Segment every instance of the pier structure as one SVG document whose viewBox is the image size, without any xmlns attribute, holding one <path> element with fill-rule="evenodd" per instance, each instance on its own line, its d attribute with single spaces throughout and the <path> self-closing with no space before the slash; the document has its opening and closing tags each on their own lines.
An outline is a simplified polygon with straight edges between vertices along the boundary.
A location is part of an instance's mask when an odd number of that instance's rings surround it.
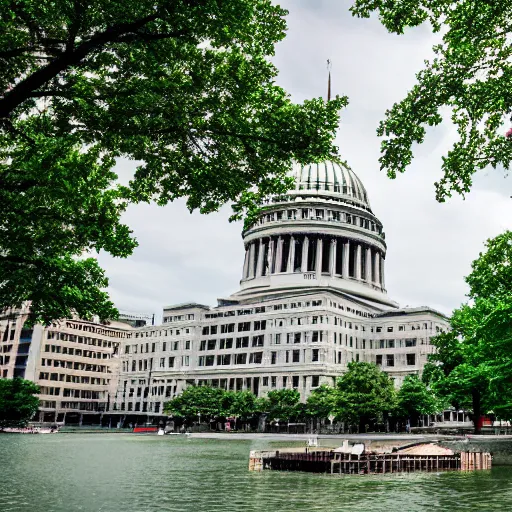
<svg viewBox="0 0 512 512">
<path fill-rule="evenodd" d="M 355 445 L 350 448 L 347 443 L 342 447 L 334 450 L 317 448 L 313 450 L 307 449 L 288 449 L 269 451 L 251 451 L 249 461 L 249 471 L 271 470 L 313 472 L 318 473 L 329 473 L 333 475 L 356 475 L 400 473 L 489 470 L 492 465 L 492 457 L 489 453 L 477 452 L 456 452 L 432 443 L 420 444 L 392 452 L 385 452 L 364 451 L 364 445 Z"/>
</svg>

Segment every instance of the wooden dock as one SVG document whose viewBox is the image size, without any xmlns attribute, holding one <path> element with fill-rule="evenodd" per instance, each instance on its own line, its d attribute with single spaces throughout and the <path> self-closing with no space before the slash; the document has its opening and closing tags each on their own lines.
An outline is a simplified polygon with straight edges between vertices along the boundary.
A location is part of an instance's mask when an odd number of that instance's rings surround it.
<svg viewBox="0 0 512 512">
<path fill-rule="evenodd" d="M 385 474 L 419 472 L 470 471 L 491 469 L 492 459 L 490 453 L 456 452 L 437 446 L 430 443 L 411 447 L 404 450 L 390 453 L 384 453 L 366 452 L 356 446 L 354 451 L 346 447 L 334 450 L 310 449 L 290 449 L 271 451 L 251 451 L 249 465 L 249 471 L 275 470 L 284 471 L 296 471 L 320 473 L 329 473 L 333 475 L 352 475 Z"/>
</svg>

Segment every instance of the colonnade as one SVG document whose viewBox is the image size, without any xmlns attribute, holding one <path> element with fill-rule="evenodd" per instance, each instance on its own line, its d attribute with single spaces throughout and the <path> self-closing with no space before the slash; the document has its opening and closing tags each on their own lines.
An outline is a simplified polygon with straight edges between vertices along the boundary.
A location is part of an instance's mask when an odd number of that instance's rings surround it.
<svg viewBox="0 0 512 512">
<path fill-rule="evenodd" d="M 297 234 L 266 237 L 250 242 L 246 247 L 243 275 L 244 280 L 271 274 L 288 273 L 311 273 L 311 278 L 318 278 L 322 275 L 327 275 L 354 279 L 372 284 L 381 288 L 385 288 L 384 279 L 384 259 L 381 251 L 374 246 L 346 238 L 323 235 L 309 235 Z"/>
</svg>

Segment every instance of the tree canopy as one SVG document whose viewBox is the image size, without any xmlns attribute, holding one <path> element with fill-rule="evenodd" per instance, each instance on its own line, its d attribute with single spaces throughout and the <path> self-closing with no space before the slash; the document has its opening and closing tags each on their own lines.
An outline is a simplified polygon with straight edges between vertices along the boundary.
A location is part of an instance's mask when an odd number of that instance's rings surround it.
<svg viewBox="0 0 512 512">
<path fill-rule="evenodd" d="M 454 193 L 464 194 L 470 191 L 474 173 L 489 166 L 509 168 L 512 157 L 512 141 L 505 136 L 510 124 L 506 118 L 512 113 L 512 94 L 510 85 L 512 73 L 512 46 L 509 41 L 512 30 L 512 4 L 507 0 L 453 0 L 356 0 L 351 9 L 354 15 L 366 18 L 376 11 L 381 22 L 391 32 L 402 35 L 407 28 L 429 23 L 433 31 L 442 34 L 442 42 L 433 47 L 435 55 L 433 59 L 425 62 L 425 68 L 417 74 L 417 82 L 402 101 L 396 103 L 387 112 L 377 131 L 382 138 L 380 166 L 393 179 L 413 162 L 413 145 L 423 143 L 427 128 L 439 125 L 443 120 L 444 110 L 448 110 L 458 133 L 458 139 L 442 160 L 443 177 L 436 185 L 436 199 L 441 202 Z"/>
<path fill-rule="evenodd" d="M 0 379 L 0 427 L 24 427 L 32 418 L 37 411 L 39 406 L 39 399 L 36 395 L 39 391 L 39 386 L 30 381 L 18 378 L 12 379 Z"/>
<path fill-rule="evenodd" d="M 366 424 L 383 423 L 386 414 L 394 411 L 396 404 L 396 395 L 392 381 L 387 374 L 374 364 L 365 362 L 352 362 L 347 365 L 349 370 L 337 380 L 337 393 L 335 413 L 339 419 L 353 425 L 358 425 L 360 431 L 364 433 Z"/>
<path fill-rule="evenodd" d="M 404 380 L 397 393 L 396 402 L 396 417 L 411 419 L 411 426 L 416 426 L 420 415 L 436 414 L 442 407 L 435 397 L 431 390 L 419 379 L 417 375 L 407 375 Z"/>
<path fill-rule="evenodd" d="M 271 193 L 282 193 L 292 184 L 286 174 L 293 160 L 305 163 L 335 155 L 332 144 L 340 111 L 348 101 L 340 96 L 328 102 L 318 98 L 295 104 L 275 82 L 277 71 L 270 61 L 276 43 L 285 37 L 287 12 L 269 0 L 67 0 L 45 1 L 25 0 L 0 6 L 0 155 L 0 309 L 19 306 L 24 300 L 31 300 L 34 319 L 48 321 L 75 312 L 85 319 L 94 313 L 106 319 L 117 314 L 105 291 L 107 278 L 90 253 L 103 250 L 120 257 L 128 256 L 136 245 L 129 228 L 120 221 L 128 202 L 156 201 L 160 206 L 183 196 L 189 209 L 211 213 L 227 202 L 234 202 L 233 220 L 245 216 L 250 223 L 256 204 Z M 119 186 L 113 166 L 120 156 L 137 162 L 136 172 L 128 187 Z"/>
<path fill-rule="evenodd" d="M 507 232 L 486 242 L 487 250 L 472 263 L 472 273 L 465 279 L 470 287 L 471 302 L 464 304 L 453 312 L 450 322 L 451 331 L 431 339 L 437 350 L 429 359 L 432 363 L 426 370 L 424 377 L 429 381 L 436 392 L 445 397 L 456 407 L 472 408 L 475 422 L 475 430 L 479 430 L 478 418 L 483 414 L 493 411 L 500 419 L 512 420 L 512 393 L 510 385 L 512 381 L 512 275 L 510 271 L 511 258 L 512 232 Z"/>
</svg>

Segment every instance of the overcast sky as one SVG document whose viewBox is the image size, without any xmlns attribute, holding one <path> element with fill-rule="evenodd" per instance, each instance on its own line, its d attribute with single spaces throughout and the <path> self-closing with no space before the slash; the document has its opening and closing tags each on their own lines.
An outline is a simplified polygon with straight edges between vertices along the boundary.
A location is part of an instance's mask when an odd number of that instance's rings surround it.
<svg viewBox="0 0 512 512">
<path fill-rule="evenodd" d="M 472 191 L 465 200 L 456 197 L 441 205 L 434 200 L 434 183 L 440 176 L 441 156 L 446 153 L 455 137 L 454 129 L 448 123 L 431 131 L 424 144 L 416 149 L 414 163 L 406 173 L 391 181 L 379 169 L 379 141 L 375 131 L 387 108 L 405 96 L 436 40 L 425 26 L 410 31 L 404 36 L 389 35 L 376 19 L 361 20 L 350 17 L 348 0 L 282 0 L 281 5 L 289 10 L 287 38 L 277 46 L 275 62 L 280 72 L 278 80 L 296 102 L 326 94 L 326 59 L 332 59 L 332 93 L 347 95 L 351 104 L 342 112 L 337 141 L 341 155 L 365 184 L 374 213 L 383 222 L 388 248 L 386 263 L 386 285 L 389 296 L 404 306 L 427 305 L 448 313 L 463 302 L 467 291 L 463 276 L 469 273 L 471 261 L 482 251 L 484 241 L 509 228 L 512 211 L 512 181 L 499 170 L 490 170 L 479 175 Z M 188 213 L 183 202 L 179 201 L 165 207 L 142 205 L 130 206 L 124 219 L 134 230 L 140 245 L 128 260 L 118 260 L 102 254 L 99 259 L 110 279 L 110 293 L 117 306 L 124 311 L 161 314 L 162 306 L 189 301 L 215 305 L 217 297 L 225 297 L 238 289 L 243 263 L 243 246 L 241 238 L 241 223 L 229 224 L 230 207 L 209 216 Z M 121 175 L 130 173 L 130 162 L 121 162 L 118 167 Z"/>
</svg>

